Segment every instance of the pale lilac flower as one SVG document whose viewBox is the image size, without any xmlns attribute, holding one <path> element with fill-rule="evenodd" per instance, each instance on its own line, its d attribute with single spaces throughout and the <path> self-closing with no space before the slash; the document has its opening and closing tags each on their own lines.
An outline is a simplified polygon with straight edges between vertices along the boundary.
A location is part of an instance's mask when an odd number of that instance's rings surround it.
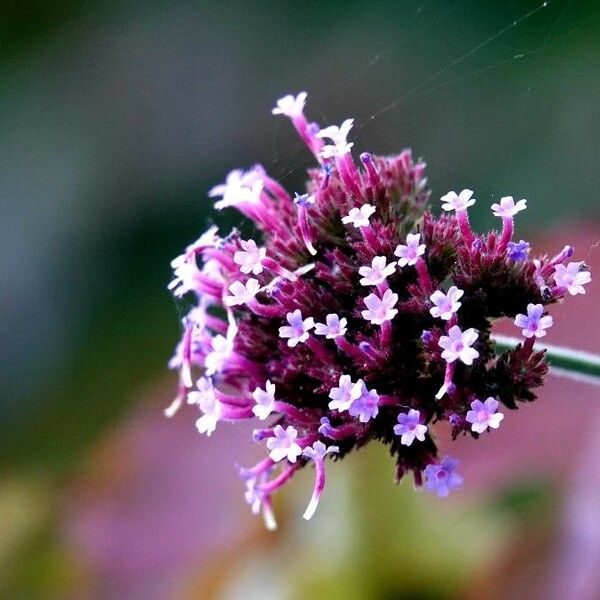
<svg viewBox="0 0 600 600">
<path fill-rule="evenodd" d="M 515 262 L 519 261 L 523 261 L 528 259 L 530 250 L 530 244 L 525 241 L 521 240 L 517 243 L 513 242 L 509 242 L 507 248 L 507 253 L 509 258 Z"/>
<path fill-rule="evenodd" d="M 511 195 L 500 199 L 500 203 L 495 203 L 491 206 L 494 216 L 504 218 L 512 218 L 519 212 L 524 211 L 527 207 L 527 201 L 524 199 L 519 200 L 515 205 L 514 199 Z"/>
<path fill-rule="evenodd" d="M 466 365 L 472 365 L 473 361 L 479 356 L 479 352 L 471 347 L 479 337 L 476 329 L 470 328 L 463 332 L 456 324 L 449 329 L 448 336 L 440 336 L 439 345 L 444 351 L 441 356 L 449 363 L 456 361 L 458 359 Z"/>
<path fill-rule="evenodd" d="M 325 145 L 320 152 L 320 156 L 323 158 L 339 157 L 349 153 L 354 143 L 347 143 L 347 137 L 353 125 L 353 119 L 346 119 L 341 125 L 340 127 L 334 126 L 330 126 L 320 130 L 316 135 L 319 139 L 328 138 L 332 140 L 333 144 Z"/>
<path fill-rule="evenodd" d="M 455 286 L 451 286 L 446 294 L 437 289 L 429 298 L 434 305 L 430 310 L 431 316 L 445 320 L 450 320 L 452 317 L 458 310 L 462 304 L 459 300 L 464 294 L 464 291 L 459 289 Z"/>
<path fill-rule="evenodd" d="M 384 256 L 377 256 L 372 259 L 372 266 L 361 266 L 359 269 L 359 274 L 363 277 L 360 280 L 360 284 L 364 286 L 374 286 L 383 283 L 387 277 L 395 272 L 396 267 L 396 263 L 394 262 L 387 264 L 387 258 Z"/>
<path fill-rule="evenodd" d="M 251 239 L 247 241 L 241 240 L 240 243 L 243 249 L 235 252 L 234 255 L 234 262 L 240 266 L 240 271 L 243 273 L 248 274 L 252 273 L 256 275 L 260 274 L 263 270 L 262 261 L 266 256 L 266 248 L 259 248 L 254 240 Z"/>
<path fill-rule="evenodd" d="M 426 425 L 420 423 L 420 411 L 411 408 L 408 413 L 400 413 L 397 418 L 398 424 L 394 426 L 394 434 L 401 436 L 401 444 L 403 445 L 410 446 L 416 438 L 419 441 L 424 441 L 427 430 L 428 429 Z"/>
<path fill-rule="evenodd" d="M 368 309 L 361 311 L 363 318 L 376 325 L 380 325 L 386 321 L 392 320 L 398 312 L 394 307 L 399 299 L 397 294 L 388 289 L 385 292 L 382 298 L 375 294 L 370 294 L 363 300 Z"/>
<path fill-rule="evenodd" d="M 315 335 L 324 335 L 328 339 L 333 339 L 345 335 L 347 328 L 347 319 L 345 318 L 340 319 L 337 314 L 328 314 L 326 317 L 326 323 L 315 323 Z"/>
<path fill-rule="evenodd" d="M 362 386 L 358 383 L 352 383 L 350 375 L 341 375 L 339 379 L 338 387 L 331 388 L 329 396 L 332 400 L 328 405 L 331 410 L 337 410 L 341 412 L 349 409 L 353 402 L 361 396 L 362 392 Z"/>
<path fill-rule="evenodd" d="M 305 207 L 311 206 L 315 204 L 316 200 L 314 195 L 309 193 L 299 194 L 296 191 L 293 201 L 296 206 L 300 206 Z"/>
<path fill-rule="evenodd" d="M 366 423 L 372 418 L 376 417 L 378 413 L 379 396 L 375 390 L 369 390 L 362 379 L 359 379 L 356 385 L 359 386 L 360 396 L 355 400 L 354 400 L 349 409 L 350 416 L 358 417 L 360 422 Z"/>
<path fill-rule="evenodd" d="M 308 446 L 303 449 L 302 455 L 307 458 L 314 460 L 323 460 L 327 454 L 333 454 L 339 452 L 339 446 L 326 446 L 322 441 L 315 441 L 312 446 Z"/>
<path fill-rule="evenodd" d="M 527 306 L 527 315 L 522 314 L 518 314 L 514 321 L 515 325 L 522 328 L 522 335 L 527 338 L 531 338 L 533 337 L 540 338 L 545 336 L 547 332 L 544 330 L 550 328 L 553 324 L 553 318 L 550 316 L 543 316 L 544 308 L 542 304 L 537 304 L 529 303 Z"/>
<path fill-rule="evenodd" d="M 310 330 L 314 327 L 314 319 L 310 317 L 303 319 L 300 309 L 296 309 L 294 312 L 287 313 L 286 317 L 289 324 L 288 326 L 281 326 L 279 329 L 279 338 L 288 338 L 287 345 L 293 348 L 299 343 L 304 342 L 308 339 Z"/>
<path fill-rule="evenodd" d="M 363 204 L 362 206 L 353 208 L 349 211 L 347 216 L 342 217 L 342 223 L 347 224 L 352 224 L 355 228 L 368 227 L 370 222 L 369 219 L 375 213 L 376 209 L 375 207 L 369 204 Z"/>
<path fill-rule="evenodd" d="M 472 190 L 464 189 L 458 195 L 453 191 L 449 192 L 441 197 L 442 209 L 446 211 L 450 211 L 454 210 L 458 211 L 462 211 L 475 204 L 475 199 L 472 198 L 473 192 Z"/>
<path fill-rule="evenodd" d="M 225 336 L 218 334 L 212 338 L 211 343 L 212 350 L 205 356 L 205 363 L 206 375 L 210 376 L 216 373 L 220 373 L 223 369 L 226 363 L 233 351 L 233 339 L 229 336 Z"/>
<path fill-rule="evenodd" d="M 200 404 L 201 401 L 207 398 L 211 401 L 215 396 L 212 377 L 202 377 L 197 380 L 196 386 L 197 390 L 189 391 L 187 398 L 188 404 Z"/>
<path fill-rule="evenodd" d="M 295 117 L 301 115 L 303 112 L 307 96 L 307 92 L 300 92 L 297 96 L 287 95 L 277 100 L 277 105 L 272 110 L 272 115 L 283 115 L 289 117 Z"/>
<path fill-rule="evenodd" d="M 214 392 L 215 391 L 208 391 L 203 383 L 204 390 L 199 390 L 197 398 L 192 402 L 198 404 L 199 408 L 203 415 L 196 420 L 196 427 L 201 434 L 206 434 L 208 438 L 216 428 L 218 422 L 221 414 L 221 405 Z M 190 392 L 191 395 L 197 392 Z"/>
<path fill-rule="evenodd" d="M 233 282 L 229 287 L 231 295 L 224 297 L 224 304 L 228 307 L 245 304 L 253 300 L 260 289 L 258 279 L 250 278 L 245 284 L 239 281 Z"/>
<path fill-rule="evenodd" d="M 264 172 L 262 168 L 256 167 L 246 172 L 239 169 L 234 170 L 229 173 L 226 178 L 226 182 L 213 187 L 208 193 L 209 197 L 221 197 L 221 199 L 215 203 L 214 207 L 218 210 L 228 207 L 236 206 L 247 203 L 254 204 L 259 201 L 260 194 L 263 188 L 263 181 L 261 176 Z"/>
<path fill-rule="evenodd" d="M 395 248 L 394 255 L 399 257 L 398 264 L 400 267 L 409 266 L 414 266 L 420 256 L 424 255 L 426 248 L 426 244 L 420 244 L 420 234 L 407 234 L 407 245 L 400 244 Z"/>
<path fill-rule="evenodd" d="M 171 263 L 171 266 L 174 270 L 174 279 L 168 284 L 168 289 L 172 291 L 175 297 L 181 297 L 187 293 L 196 289 L 197 279 L 201 271 L 197 265 L 195 256 L 193 254 L 177 256 Z"/>
<path fill-rule="evenodd" d="M 446 455 L 439 464 L 433 464 L 427 465 L 424 471 L 425 478 L 424 489 L 431 493 L 436 493 L 438 497 L 447 497 L 451 490 L 461 487 L 464 479 L 456 473 L 459 461 Z"/>
<path fill-rule="evenodd" d="M 582 269 L 584 263 L 580 262 L 570 262 L 567 266 L 560 264 L 556 265 L 554 274 L 553 276 L 557 286 L 564 288 L 572 295 L 585 294 L 584 285 L 591 282 L 591 274 L 588 270 Z"/>
<path fill-rule="evenodd" d="M 260 419 L 263 420 L 267 419 L 274 409 L 275 399 L 275 385 L 267 380 L 264 390 L 258 387 L 253 391 L 252 396 L 256 403 L 252 410 L 253 414 Z"/>
<path fill-rule="evenodd" d="M 285 458 L 291 463 L 295 463 L 297 459 L 302 453 L 302 449 L 296 440 L 299 432 L 292 426 L 288 426 L 284 429 L 280 424 L 274 427 L 274 437 L 267 438 L 267 447 L 270 451 L 269 457 L 277 463 Z"/>
<path fill-rule="evenodd" d="M 493 429 L 498 429 L 502 420 L 504 419 L 504 415 L 497 412 L 499 404 L 495 398 L 489 397 L 484 403 L 477 399 L 471 402 L 471 410 L 467 412 L 466 421 L 472 424 L 471 429 L 473 432 L 482 433 L 489 427 Z"/>
</svg>

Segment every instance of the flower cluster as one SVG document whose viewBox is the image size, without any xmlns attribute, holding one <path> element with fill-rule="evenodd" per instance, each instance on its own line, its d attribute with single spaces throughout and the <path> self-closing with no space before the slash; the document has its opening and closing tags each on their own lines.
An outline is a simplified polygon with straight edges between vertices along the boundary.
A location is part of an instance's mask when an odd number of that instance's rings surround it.
<svg viewBox="0 0 600 600">
<path fill-rule="evenodd" d="M 257 419 L 254 440 L 265 445 L 266 457 L 256 465 L 241 469 L 248 504 L 273 528 L 272 497 L 301 467 L 315 465 L 315 487 L 304 518 L 312 517 L 324 487 L 326 458 L 337 459 L 375 439 L 387 444 L 396 460 L 397 479 L 411 471 L 417 485 L 442 497 L 462 484 L 455 458 L 438 456 L 433 427 L 437 422 L 448 422 L 453 438 L 463 433 L 475 437 L 498 428 L 505 415 L 498 408 L 515 409 L 518 402 L 532 401 L 548 370 L 544 353 L 533 346 L 553 324 L 544 307 L 566 296 L 584 293 L 591 274 L 583 262 L 568 262 L 574 251 L 569 245 L 552 257 L 530 258 L 529 243 L 513 241 L 514 217 L 528 205 L 507 195 L 490 208 L 502 222 L 501 230 L 478 235 L 469 225 L 468 210 L 475 202 L 471 189 L 441 196 L 441 217 L 430 212 L 424 162 L 414 161 L 409 150 L 387 157 L 361 153 L 358 167 L 347 140 L 353 120 L 322 129 L 305 118 L 306 93 L 280 99 L 272 114 L 287 116 L 317 161 L 309 171 L 305 190 L 292 196 L 259 165 L 229 173 L 225 182 L 208 192 L 218 210 L 233 206 L 256 224 L 261 239 L 244 239 L 237 230 L 222 238 L 213 226 L 171 263 L 175 274 L 169 287 L 177 298 L 189 294 L 195 305 L 183 320 L 183 337 L 169 366 L 179 371 L 178 394 L 166 413 L 171 416 L 186 400 L 201 412 L 196 424 L 199 432 L 210 436 L 222 422 Z M 497 357 L 490 333 L 494 321 L 508 316 L 522 332 L 523 343 Z"/>
</svg>

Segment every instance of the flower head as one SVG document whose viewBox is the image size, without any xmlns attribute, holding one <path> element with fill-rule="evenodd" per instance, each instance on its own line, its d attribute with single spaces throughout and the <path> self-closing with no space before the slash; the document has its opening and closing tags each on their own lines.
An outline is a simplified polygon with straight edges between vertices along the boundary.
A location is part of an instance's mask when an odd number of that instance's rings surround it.
<svg viewBox="0 0 600 600">
<path fill-rule="evenodd" d="M 526 205 L 504 197 L 493 209 L 502 218 L 501 231 L 474 234 L 466 210 L 474 204 L 473 191 L 450 192 L 442 197 L 442 216 L 430 212 L 424 162 L 414 161 L 410 149 L 389 157 L 363 153 L 355 164 L 347 139 L 353 120 L 321 130 L 304 116 L 306 93 L 280 98 L 272 112 L 290 117 L 293 126 L 316 160 L 301 194 L 290 194 L 259 165 L 230 172 L 225 182 L 210 189 L 217 209 L 233 207 L 254 224 L 255 239 L 243 240 L 237 230 L 222 238 L 213 226 L 172 260 L 173 278 L 168 287 L 177 298 L 187 295 L 182 335 L 169 366 L 177 370 L 177 394 L 165 412 L 169 417 L 187 401 L 201 412 L 196 428 L 210 436 L 218 423 L 260 418 L 262 427 L 252 431 L 253 441 L 266 444 L 262 461 L 241 471 L 246 499 L 254 513 L 262 513 L 268 528 L 275 528 L 271 497 L 307 465 L 315 477 L 313 492 L 303 518 L 312 518 L 324 488 L 327 457 L 338 452 L 345 455 L 374 441 L 390 445 L 398 478 L 409 474 L 428 491 L 444 496 L 462 484 L 454 458 L 438 459 L 437 439 L 429 433 L 433 423 L 447 422 L 453 439 L 464 433 L 474 439 L 502 421 L 499 402 L 510 408 L 532 401 L 548 370 L 546 355 L 533 347 L 553 322 L 544 310 L 567 295 L 583 294 L 592 276 L 583 262 L 568 263 L 575 250 L 567 245 L 553 256 L 534 257 L 527 241 L 513 242 L 513 216 Z M 527 339 L 517 347 L 500 354 L 492 336 L 494 322 L 503 315 L 514 319 Z"/>
<path fill-rule="evenodd" d="M 472 198 L 473 192 L 472 190 L 464 189 L 458 195 L 453 191 L 449 192 L 441 197 L 442 205 L 442 209 L 446 211 L 450 211 L 454 210 L 459 211 L 463 211 L 475 204 L 475 199 Z"/>
<path fill-rule="evenodd" d="M 479 356 L 479 352 L 471 347 L 478 338 L 478 334 L 476 330 L 472 328 L 467 329 L 466 331 L 462 332 L 459 326 L 455 325 L 450 328 L 448 332 L 448 336 L 441 336 L 439 342 L 440 347 L 444 350 L 441 356 L 449 363 L 459 360 L 466 365 L 472 365 L 474 360 Z"/>
<path fill-rule="evenodd" d="M 490 397 L 484 402 L 477 400 L 471 401 L 471 410 L 467 412 L 466 421 L 472 424 L 470 429 L 476 433 L 481 433 L 485 432 L 487 428 L 497 429 L 505 416 L 497 411 L 499 404 L 495 398 Z"/>
<path fill-rule="evenodd" d="M 429 297 L 434 306 L 430 310 L 431 316 L 445 320 L 450 320 L 452 317 L 458 310 L 462 304 L 459 300 L 464 294 L 464 291 L 459 289 L 455 286 L 451 286 L 446 294 L 438 290 L 437 290 Z"/>
<path fill-rule="evenodd" d="M 384 293 L 382 298 L 375 294 L 371 293 L 363 300 L 368 309 L 361 311 L 363 318 L 375 325 L 380 325 L 386 321 L 392 320 L 397 314 L 398 310 L 393 308 L 398 301 L 398 295 L 389 289 Z"/>
<path fill-rule="evenodd" d="M 409 266 L 414 266 L 420 256 L 421 256 L 425 253 L 426 245 L 420 243 L 421 234 L 407 234 L 407 241 L 406 245 L 400 244 L 395 248 L 394 255 L 399 257 L 398 264 L 400 267 Z"/>
<path fill-rule="evenodd" d="M 499 204 L 495 203 L 491 206 L 494 216 L 505 218 L 512 218 L 519 212 L 527 208 L 527 202 L 524 198 L 515 203 L 511 195 L 506 197 L 502 197 Z"/>
<path fill-rule="evenodd" d="M 412 409 L 405 413 L 399 413 L 397 418 L 398 424 L 394 426 L 394 434 L 401 436 L 401 444 L 408 446 L 412 444 L 415 439 L 419 441 L 424 441 L 428 427 L 420 422 L 420 411 Z"/>
<path fill-rule="evenodd" d="M 373 258 L 371 266 L 364 266 L 359 268 L 359 274 L 362 277 L 359 284 L 366 286 L 374 286 L 383 283 L 387 277 L 395 272 L 396 268 L 396 263 L 392 262 L 388 264 L 386 256 L 377 256 Z"/>
<path fill-rule="evenodd" d="M 324 336 L 328 339 L 334 339 L 344 335 L 347 330 L 347 319 L 345 318 L 340 319 L 337 314 L 327 314 L 325 323 L 315 323 L 315 334 Z"/>
<path fill-rule="evenodd" d="M 281 425 L 276 425 L 273 431 L 274 437 L 267 439 L 267 447 L 270 451 L 269 457 L 276 462 L 286 459 L 291 463 L 295 463 L 297 459 L 302 453 L 302 449 L 297 442 L 298 432 L 293 426 L 288 426 L 284 429 Z"/>
<path fill-rule="evenodd" d="M 362 206 L 353 208 L 349 211 L 348 215 L 342 218 L 342 223 L 347 224 L 352 224 L 356 228 L 366 227 L 369 226 L 370 218 L 376 211 L 375 207 L 369 204 L 363 204 Z"/>
<path fill-rule="evenodd" d="M 514 322 L 516 326 L 522 328 L 522 334 L 527 338 L 531 338 L 533 337 L 540 338 L 545 336 L 547 332 L 545 330 L 551 327 L 553 323 L 553 318 L 550 316 L 542 316 L 545 308 L 540 304 L 529 303 L 527 306 L 527 315 L 521 314 L 517 315 Z"/>
<path fill-rule="evenodd" d="M 591 273 L 583 268 L 584 263 L 580 262 L 572 262 L 567 265 L 559 264 L 555 266 L 554 280 L 557 286 L 567 289 L 568 293 L 572 295 L 582 294 L 586 293 L 584 285 L 591 282 Z"/>
<path fill-rule="evenodd" d="M 461 487 L 464 479 L 455 472 L 460 462 L 446 455 L 439 464 L 431 464 L 426 467 L 424 471 L 425 479 L 424 487 L 426 491 L 437 494 L 440 497 L 447 497 L 451 490 Z"/>
<path fill-rule="evenodd" d="M 289 338 L 287 343 L 289 347 L 295 347 L 298 343 L 305 342 L 309 336 L 309 332 L 314 326 L 314 319 L 310 317 L 303 319 L 300 309 L 296 309 L 296 310 L 287 314 L 286 318 L 289 324 L 288 326 L 281 326 L 279 329 L 279 337 L 284 338 Z"/>
</svg>

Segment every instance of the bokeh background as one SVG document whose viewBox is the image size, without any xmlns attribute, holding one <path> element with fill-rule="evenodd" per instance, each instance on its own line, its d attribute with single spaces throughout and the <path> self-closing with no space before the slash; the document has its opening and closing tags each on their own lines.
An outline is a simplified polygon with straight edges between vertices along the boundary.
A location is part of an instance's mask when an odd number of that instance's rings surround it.
<svg viewBox="0 0 600 600">
<path fill-rule="evenodd" d="M 0 9 L 0 257 L 2 341 L 0 348 L 0 598 L 264 599 L 600 598 L 600 399 L 597 389 L 551 378 L 535 404 L 508 414 L 500 430 L 479 441 L 458 441 L 450 450 L 463 460 L 464 489 L 445 502 L 413 492 L 410 481 L 394 487 L 392 462 L 383 448 L 372 447 L 330 468 L 327 492 L 313 521 L 306 525 L 299 516 L 311 490 L 310 473 L 299 475 L 277 501 L 280 531 L 270 535 L 249 515 L 234 466 L 261 453 L 241 426 L 221 427 L 210 441 L 196 434 L 191 408 L 168 422 L 161 413 L 174 394 L 175 378 L 165 366 L 179 335 L 178 308 L 167 292 L 170 259 L 210 224 L 240 225 L 236 213 L 213 214 L 205 192 L 232 168 L 261 162 L 292 191 L 302 189 L 303 170 L 311 161 L 285 120 L 269 115 L 276 98 L 307 89 L 309 116 L 325 126 L 355 116 L 355 149 L 387 154 L 408 146 L 427 160 L 434 200 L 450 189 L 476 189 L 473 225 L 484 229 L 493 223 L 488 206 L 503 194 L 528 198 L 530 210 L 519 216 L 517 236 L 533 241 L 537 252 L 557 250 L 571 242 L 582 259 L 600 271 L 600 8 L 596 0 L 503 1 L 443 0 L 197 2 L 130 0 L 4 0 Z M 600 352 L 599 285 L 591 284 L 588 295 L 552 309 L 557 323 L 548 340 Z"/>
</svg>

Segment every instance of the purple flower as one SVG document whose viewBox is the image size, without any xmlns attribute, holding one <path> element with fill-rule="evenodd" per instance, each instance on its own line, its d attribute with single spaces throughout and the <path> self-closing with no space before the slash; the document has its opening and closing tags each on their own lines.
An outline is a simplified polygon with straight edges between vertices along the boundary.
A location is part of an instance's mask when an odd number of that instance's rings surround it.
<svg viewBox="0 0 600 600">
<path fill-rule="evenodd" d="M 293 426 L 289 426 L 284 429 L 281 425 L 277 425 L 273 430 L 274 436 L 267 440 L 267 447 L 270 451 L 269 457 L 276 463 L 286 458 L 290 463 L 295 463 L 297 459 L 302 453 L 302 449 L 297 442 L 298 431 Z"/>
<path fill-rule="evenodd" d="M 240 272 L 247 274 L 252 273 L 256 275 L 260 274 L 263 270 L 262 261 L 266 256 L 266 248 L 259 248 L 254 240 L 250 240 L 246 241 L 242 240 L 239 242 L 243 249 L 234 253 L 234 262 L 240 266 Z"/>
<path fill-rule="evenodd" d="M 527 242 L 522 240 L 517 243 L 513 242 L 508 242 L 507 253 L 509 258 L 515 262 L 519 261 L 523 261 L 528 259 L 530 250 L 530 244 Z"/>
<path fill-rule="evenodd" d="M 312 446 L 308 446 L 303 449 L 302 455 L 307 458 L 314 460 L 323 460 L 327 454 L 333 454 L 339 452 L 339 447 L 335 446 L 326 446 L 322 441 L 316 441 Z"/>
<path fill-rule="evenodd" d="M 566 266 L 562 264 L 556 265 L 553 277 L 557 286 L 561 288 L 566 288 L 569 294 L 574 295 L 587 293 L 583 286 L 591 281 L 591 273 L 587 270 L 581 269 L 584 263 L 580 262 L 571 262 Z"/>
<path fill-rule="evenodd" d="M 553 318 L 550 316 L 542 316 L 544 311 L 543 305 L 530 303 L 527 306 L 527 315 L 522 314 L 518 314 L 514 321 L 515 325 L 522 328 L 522 333 L 524 337 L 529 338 L 535 337 L 540 338 L 545 336 L 547 332 L 545 330 L 549 328 L 553 325 Z"/>
<path fill-rule="evenodd" d="M 251 277 L 245 284 L 239 281 L 233 282 L 229 287 L 230 295 L 224 298 L 224 302 L 226 306 L 230 307 L 247 303 L 254 299 L 260 288 L 259 281 Z"/>
<path fill-rule="evenodd" d="M 439 346 L 444 350 L 441 357 L 449 363 L 459 360 L 468 366 L 472 365 L 474 360 L 479 356 L 479 352 L 471 347 L 477 339 L 478 335 L 475 329 L 471 328 L 464 332 L 456 325 L 449 329 L 448 336 L 440 336 Z"/>
<path fill-rule="evenodd" d="M 400 244 L 395 248 L 394 255 L 399 257 L 398 264 L 400 267 L 409 266 L 414 266 L 421 255 L 425 254 L 426 244 L 420 244 L 420 234 L 407 234 L 407 241 L 406 245 Z"/>
<path fill-rule="evenodd" d="M 441 197 L 442 205 L 442 209 L 446 211 L 463 211 L 475 204 L 475 199 L 472 198 L 473 192 L 472 190 L 464 189 L 458 195 L 453 191 L 449 192 Z"/>
<path fill-rule="evenodd" d="M 315 335 L 324 335 L 328 339 L 334 339 L 345 334 L 347 329 L 347 319 L 345 318 L 340 319 L 337 314 L 328 314 L 326 317 L 326 323 L 315 323 Z"/>
<path fill-rule="evenodd" d="M 362 277 L 360 284 L 364 286 L 374 286 L 383 283 L 387 277 L 395 272 L 396 268 L 396 263 L 394 262 L 387 264 L 387 258 L 384 256 L 377 256 L 373 258 L 371 266 L 363 266 L 359 268 L 359 273 Z"/>
<path fill-rule="evenodd" d="M 429 298 L 434 305 L 430 310 L 431 316 L 445 320 L 450 320 L 460 307 L 462 303 L 458 301 L 464 294 L 464 292 L 455 286 L 451 286 L 446 294 L 438 290 L 436 290 Z"/>
<path fill-rule="evenodd" d="M 499 403 L 495 398 L 490 397 L 484 403 L 479 400 L 474 400 L 471 404 L 471 410 L 467 412 L 466 421 L 472 424 L 470 429 L 476 433 L 481 433 L 485 432 L 487 428 L 497 429 L 505 416 L 497 411 Z"/>
<path fill-rule="evenodd" d="M 286 316 L 289 326 L 283 326 L 279 328 L 279 337 L 284 338 L 289 338 L 287 343 L 289 347 L 293 348 L 299 343 L 304 342 L 308 339 L 310 330 L 314 327 L 314 320 L 311 316 L 303 320 L 301 310 L 297 309 Z"/>
<path fill-rule="evenodd" d="M 361 396 L 362 390 L 362 385 L 359 383 L 353 383 L 349 375 L 341 375 L 339 379 L 338 387 L 331 388 L 329 395 L 332 401 L 328 405 L 330 410 L 344 411 L 349 409 L 353 402 Z"/>
<path fill-rule="evenodd" d="M 387 289 L 381 299 L 378 295 L 372 293 L 363 300 L 368 309 L 361 311 L 363 318 L 376 325 L 380 325 L 386 321 L 392 320 L 398 312 L 394 307 L 398 300 L 398 295 Z"/>
<path fill-rule="evenodd" d="M 394 426 L 394 434 L 401 436 L 401 444 L 408 446 L 412 444 L 415 439 L 419 441 L 424 441 L 428 427 L 420 423 L 420 411 L 411 408 L 408 413 L 399 413 L 397 418 L 398 424 Z"/>
<path fill-rule="evenodd" d="M 516 203 L 515 204 L 513 196 L 501 197 L 500 204 L 496 203 L 491 206 L 494 216 L 505 218 L 512 218 L 519 212 L 525 210 L 527 207 L 527 201 L 523 198 Z"/>
<path fill-rule="evenodd" d="M 358 417 L 360 422 L 366 423 L 371 419 L 376 417 L 378 413 L 379 396 L 375 390 L 369 390 L 361 378 L 356 384 L 359 388 L 360 394 L 357 399 L 353 401 L 349 409 L 350 416 Z"/>
<path fill-rule="evenodd" d="M 425 481 L 424 486 L 425 490 L 431 493 L 435 493 L 439 497 L 447 497 L 452 489 L 460 488 L 463 482 L 463 478 L 456 473 L 459 461 L 446 455 L 439 464 L 431 464 L 426 467 L 424 471 Z"/>
</svg>

